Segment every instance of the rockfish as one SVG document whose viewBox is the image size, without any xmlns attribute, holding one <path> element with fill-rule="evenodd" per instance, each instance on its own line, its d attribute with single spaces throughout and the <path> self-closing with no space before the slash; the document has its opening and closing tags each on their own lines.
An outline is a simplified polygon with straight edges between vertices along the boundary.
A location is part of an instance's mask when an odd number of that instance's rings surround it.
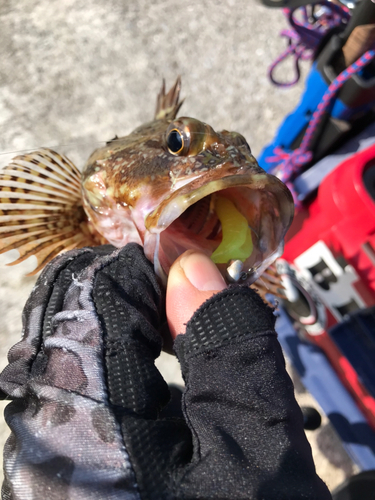
<svg viewBox="0 0 375 500">
<path fill-rule="evenodd" d="M 154 120 L 136 129 L 128 136 L 114 139 L 92 153 L 81 173 L 68 158 L 46 148 L 17 157 L 0 173 L 0 253 L 17 248 L 21 256 L 10 265 L 16 264 L 35 254 L 38 264 L 32 274 L 37 272 L 62 251 L 74 248 L 109 243 L 119 248 L 132 241 L 141 244 L 148 259 L 154 263 L 156 274 L 165 281 L 173 261 L 187 249 L 198 249 L 210 256 L 228 282 L 253 283 L 282 252 L 284 236 L 292 221 L 294 210 L 293 199 L 288 189 L 282 182 L 259 167 L 244 137 L 240 133 L 226 131 L 216 132 L 211 126 L 196 119 L 176 116 L 182 103 L 179 99 L 180 78 L 167 94 L 164 84 L 158 96 Z"/>
</svg>

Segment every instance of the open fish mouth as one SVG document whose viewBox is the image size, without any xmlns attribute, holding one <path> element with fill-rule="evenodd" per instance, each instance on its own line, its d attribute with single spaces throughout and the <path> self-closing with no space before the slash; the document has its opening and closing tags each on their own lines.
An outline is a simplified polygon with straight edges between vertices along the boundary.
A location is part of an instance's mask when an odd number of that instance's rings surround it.
<svg viewBox="0 0 375 500">
<path fill-rule="evenodd" d="M 294 213 L 294 205 L 290 191 L 278 178 L 265 173 L 260 174 L 234 175 L 211 181 L 194 189 L 194 181 L 175 192 L 144 220 L 146 227 L 154 238 L 145 239 L 145 252 L 152 258 L 158 275 L 166 277 L 174 261 L 189 248 L 205 252 L 216 264 L 227 282 L 253 283 L 274 260 L 282 254 L 284 236 L 292 221 Z"/>
</svg>

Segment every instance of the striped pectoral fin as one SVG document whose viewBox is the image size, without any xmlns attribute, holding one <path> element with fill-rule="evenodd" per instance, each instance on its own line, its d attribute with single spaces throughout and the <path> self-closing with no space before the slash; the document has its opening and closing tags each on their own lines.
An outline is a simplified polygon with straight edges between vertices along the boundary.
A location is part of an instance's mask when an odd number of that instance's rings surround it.
<svg viewBox="0 0 375 500">
<path fill-rule="evenodd" d="M 80 173 L 68 159 L 50 150 L 44 149 L 25 155 L 17 157 L 6 167 L 0 173 L 0 254 L 16 248 L 21 256 L 9 265 L 15 265 L 33 255 L 37 258 L 37 268 L 30 274 L 34 274 L 41 269 L 61 251 L 79 247 L 98 244 L 90 235 L 87 218 L 81 205 Z"/>
</svg>

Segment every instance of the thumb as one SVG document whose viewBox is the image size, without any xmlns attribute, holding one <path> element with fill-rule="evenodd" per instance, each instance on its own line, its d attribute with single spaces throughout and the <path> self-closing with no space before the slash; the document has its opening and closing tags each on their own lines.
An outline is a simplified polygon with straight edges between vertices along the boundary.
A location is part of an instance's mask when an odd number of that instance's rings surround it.
<svg viewBox="0 0 375 500">
<path fill-rule="evenodd" d="M 173 340 L 179 333 L 185 333 L 186 328 L 186 324 L 200 305 L 216 293 L 226 288 L 226 284 L 218 269 L 208 256 L 200 252 L 192 250 L 188 250 L 174 262 L 170 270 L 167 284 L 166 305 L 166 310 L 169 327 Z"/>
</svg>

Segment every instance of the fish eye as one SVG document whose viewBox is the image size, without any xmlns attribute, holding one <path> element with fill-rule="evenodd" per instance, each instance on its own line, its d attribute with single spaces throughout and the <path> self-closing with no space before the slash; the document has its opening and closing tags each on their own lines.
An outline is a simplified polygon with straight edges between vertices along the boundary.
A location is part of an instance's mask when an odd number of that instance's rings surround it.
<svg viewBox="0 0 375 500">
<path fill-rule="evenodd" d="M 166 145 L 169 152 L 174 155 L 183 156 L 188 154 L 190 146 L 190 131 L 189 127 L 184 124 L 174 122 L 170 124 L 166 132 L 165 141 L 166 139 Z"/>
<path fill-rule="evenodd" d="M 167 140 L 167 146 L 169 151 L 173 154 L 177 155 L 183 151 L 184 147 L 184 139 L 182 134 L 179 130 L 175 129 L 173 129 L 168 133 Z"/>
</svg>

